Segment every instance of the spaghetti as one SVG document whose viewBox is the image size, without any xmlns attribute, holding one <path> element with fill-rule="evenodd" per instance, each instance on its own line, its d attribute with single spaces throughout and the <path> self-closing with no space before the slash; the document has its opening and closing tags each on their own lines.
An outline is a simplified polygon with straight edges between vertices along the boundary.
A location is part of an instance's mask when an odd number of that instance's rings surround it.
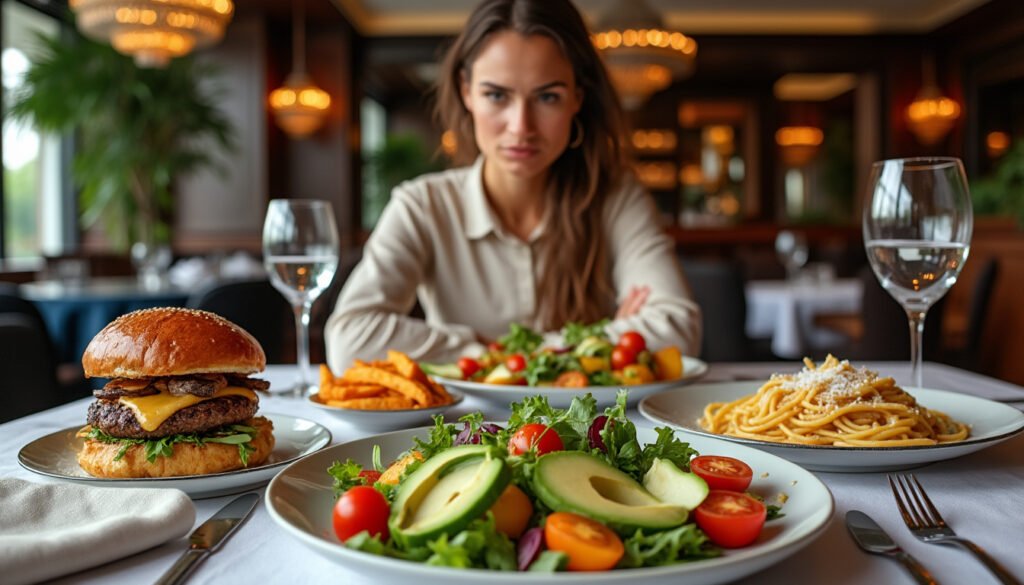
<svg viewBox="0 0 1024 585">
<path fill-rule="evenodd" d="M 944 414 L 918 405 L 914 397 L 895 385 L 894 380 L 863 368 L 853 368 L 847 360 L 840 361 L 830 354 L 819 367 L 805 357 L 805 367 L 800 373 L 788 375 L 775 374 L 754 394 L 728 403 L 718 402 L 706 405 L 700 425 L 710 432 L 751 439 L 785 443 L 850 447 L 889 447 L 922 446 L 961 441 L 968 437 L 970 428 Z"/>
</svg>

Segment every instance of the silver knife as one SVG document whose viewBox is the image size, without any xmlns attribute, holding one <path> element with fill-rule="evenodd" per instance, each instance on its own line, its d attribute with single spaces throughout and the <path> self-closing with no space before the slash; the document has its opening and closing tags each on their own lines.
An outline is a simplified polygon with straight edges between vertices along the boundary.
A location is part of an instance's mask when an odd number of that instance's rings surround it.
<svg viewBox="0 0 1024 585">
<path fill-rule="evenodd" d="M 190 547 L 166 573 L 157 581 L 155 585 L 176 585 L 182 583 L 201 560 L 218 549 L 223 543 L 245 519 L 261 498 L 257 493 L 248 493 L 234 499 L 192 532 L 189 538 Z"/>
<path fill-rule="evenodd" d="M 871 553 L 883 554 L 900 560 L 919 584 L 924 585 L 937 585 L 937 581 L 915 558 L 903 551 L 875 521 L 865 513 L 855 510 L 851 510 L 846 513 L 846 524 L 855 542 L 864 550 Z"/>
</svg>

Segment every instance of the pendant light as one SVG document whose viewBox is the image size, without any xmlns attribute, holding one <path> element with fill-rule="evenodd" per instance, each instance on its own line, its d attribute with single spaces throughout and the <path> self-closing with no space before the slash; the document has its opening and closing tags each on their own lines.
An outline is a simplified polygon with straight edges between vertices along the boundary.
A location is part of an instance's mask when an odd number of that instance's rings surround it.
<svg viewBox="0 0 1024 585">
<path fill-rule="evenodd" d="M 305 16 L 303 0 L 296 0 L 293 4 L 293 58 L 292 71 L 285 80 L 284 85 L 276 89 L 270 94 L 269 101 L 277 125 L 292 138 L 305 138 L 320 128 L 327 116 L 331 101 L 329 94 L 314 84 L 305 70 Z"/>
</svg>

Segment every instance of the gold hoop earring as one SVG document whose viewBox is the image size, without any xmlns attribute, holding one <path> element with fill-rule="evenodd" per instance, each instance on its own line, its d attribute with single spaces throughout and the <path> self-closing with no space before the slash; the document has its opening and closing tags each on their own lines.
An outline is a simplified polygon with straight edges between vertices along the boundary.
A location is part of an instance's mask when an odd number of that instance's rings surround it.
<svg viewBox="0 0 1024 585">
<path fill-rule="evenodd" d="M 580 147 L 583 143 L 584 139 L 584 128 L 579 118 L 574 116 L 573 121 L 573 127 L 577 130 L 577 134 L 576 138 L 571 141 L 569 145 L 569 148 L 575 149 Z"/>
</svg>

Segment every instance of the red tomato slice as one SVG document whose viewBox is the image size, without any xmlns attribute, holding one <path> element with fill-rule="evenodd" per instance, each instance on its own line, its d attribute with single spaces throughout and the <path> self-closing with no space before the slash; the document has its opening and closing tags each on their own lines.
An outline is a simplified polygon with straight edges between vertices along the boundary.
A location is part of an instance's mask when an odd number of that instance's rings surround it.
<svg viewBox="0 0 1024 585">
<path fill-rule="evenodd" d="M 757 538 L 765 522 L 767 510 L 763 503 L 744 493 L 722 490 L 712 490 L 694 512 L 694 520 L 714 544 L 727 548 L 735 548 L 747 546 Z"/>
<path fill-rule="evenodd" d="M 514 354 L 506 358 L 505 364 L 507 369 L 511 372 L 515 373 L 524 370 L 526 367 L 526 358 L 521 354 Z"/>
<path fill-rule="evenodd" d="M 371 486 L 379 480 L 382 474 L 378 471 L 371 469 L 364 469 L 357 475 L 362 478 L 365 485 L 371 485 Z"/>
<path fill-rule="evenodd" d="M 390 514 L 390 508 L 385 496 L 372 487 L 368 486 L 358 486 L 350 489 L 341 496 L 336 503 L 333 510 L 333 526 L 335 533 L 340 540 L 344 541 L 363 531 L 367 531 L 372 535 L 380 535 L 381 541 L 387 541 L 389 534 L 387 522 Z"/>
<path fill-rule="evenodd" d="M 705 455 L 696 457 L 690 461 L 690 468 L 692 472 L 705 480 L 711 490 L 727 490 L 739 492 L 745 491 L 750 485 L 753 473 L 751 468 L 744 462 L 731 457 L 712 455 Z"/>
<path fill-rule="evenodd" d="M 531 423 L 522 426 L 510 439 L 508 447 L 510 455 L 519 455 L 532 450 L 539 456 L 549 452 L 564 450 L 564 444 L 556 431 L 541 423 Z"/>
</svg>

